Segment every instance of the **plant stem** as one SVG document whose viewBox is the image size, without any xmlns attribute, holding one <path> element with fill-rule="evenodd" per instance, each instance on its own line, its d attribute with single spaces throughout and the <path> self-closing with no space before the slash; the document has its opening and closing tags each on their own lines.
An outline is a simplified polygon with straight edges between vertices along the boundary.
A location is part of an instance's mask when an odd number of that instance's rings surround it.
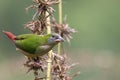
<svg viewBox="0 0 120 80">
<path fill-rule="evenodd" d="M 50 20 L 50 15 L 47 19 L 47 24 L 46 22 L 47 26 L 47 34 L 50 34 L 51 33 L 51 29 Z M 47 11 L 46 14 L 47 15 L 48 15 Z"/>
<path fill-rule="evenodd" d="M 52 55 L 52 51 L 53 50 L 49 51 L 48 55 L 49 57 L 47 61 L 47 66 L 48 64 L 47 69 L 47 75 L 46 80 L 51 80 L 51 67 L 52 59 L 51 61 Z"/>
<path fill-rule="evenodd" d="M 58 8 L 59 12 L 58 11 L 59 15 L 59 23 L 62 24 L 62 0 L 59 0 Z"/>
<path fill-rule="evenodd" d="M 51 61 L 52 57 L 52 50 L 48 52 L 48 56 L 47 65 L 47 73 L 46 80 L 51 80 L 51 67 L 52 59 Z M 46 22 L 47 26 L 47 34 L 50 34 L 51 32 L 50 17 L 50 15 L 47 19 L 47 24 Z M 47 11 L 46 14 L 47 15 L 48 15 Z"/>
<path fill-rule="evenodd" d="M 62 24 L 62 0 L 59 0 L 58 9 L 59 22 L 59 24 Z M 58 54 L 62 53 L 61 52 L 61 43 L 59 43 L 58 46 Z M 59 33 L 60 34 L 61 34 L 60 30 Z"/>
</svg>

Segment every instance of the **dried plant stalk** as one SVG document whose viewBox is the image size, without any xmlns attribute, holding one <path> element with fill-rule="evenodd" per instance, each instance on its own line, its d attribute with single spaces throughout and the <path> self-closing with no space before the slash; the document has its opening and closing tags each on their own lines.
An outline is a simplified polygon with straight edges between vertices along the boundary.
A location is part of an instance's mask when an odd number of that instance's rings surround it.
<svg viewBox="0 0 120 80">
<path fill-rule="evenodd" d="M 53 50 L 49 51 L 48 55 L 49 57 L 47 61 L 47 73 L 46 80 L 51 80 L 51 71 L 52 59 L 52 51 Z"/>
<path fill-rule="evenodd" d="M 62 0 L 59 0 L 58 8 L 59 12 L 58 11 L 59 15 L 58 14 L 59 17 L 59 24 L 62 24 Z"/>
<path fill-rule="evenodd" d="M 58 9 L 58 13 L 59 15 L 58 14 L 59 18 L 59 24 L 62 24 L 62 0 L 59 0 Z M 59 43 L 58 46 L 58 54 L 62 53 L 61 52 L 61 43 Z M 61 34 L 60 29 L 59 31 L 60 36 Z"/>
<path fill-rule="evenodd" d="M 51 70 L 52 58 L 52 50 L 48 52 L 48 56 L 47 65 L 47 73 L 46 80 L 51 80 Z M 50 34 L 51 32 L 50 19 L 50 17 L 48 17 L 47 20 L 47 34 Z M 46 15 L 48 15 L 48 12 L 46 12 Z"/>
</svg>

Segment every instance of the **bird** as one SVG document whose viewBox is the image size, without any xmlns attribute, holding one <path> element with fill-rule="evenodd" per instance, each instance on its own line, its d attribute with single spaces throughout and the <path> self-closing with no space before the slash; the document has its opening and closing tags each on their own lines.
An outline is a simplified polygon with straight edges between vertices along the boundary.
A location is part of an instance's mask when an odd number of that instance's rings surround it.
<svg viewBox="0 0 120 80">
<path fill-rule="evenodd" d="M 64 42 L 64 40 L 59 34 L 55 33 L 47 34 L 43 35 L 31 34 L 23 34 L 16 36 L 12 33 L 7 31 L 3 31 L 4 34 L 8 36 L 8 37 L 15 45 L 17 50 L 19 51 L 29 58 L 33 58 L 37 57 L 42 56 L 45 54 L 46 54 L 56 45 L 60 42 Z"/>
</svg>

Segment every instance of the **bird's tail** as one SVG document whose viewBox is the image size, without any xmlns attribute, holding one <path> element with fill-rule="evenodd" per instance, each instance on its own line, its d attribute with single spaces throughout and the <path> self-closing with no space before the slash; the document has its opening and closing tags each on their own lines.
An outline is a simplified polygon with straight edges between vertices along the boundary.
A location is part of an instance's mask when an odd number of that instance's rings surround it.
<svg viewBox="0 0 120 80">
<path fill-rule="evenodd" d="M 6 31 L 3 31 L 4 34 L 8 36 L 8 38 L 10 38 L 13 42 L 15 40 L 16 36 L 10 32 Z"/>
</svg>

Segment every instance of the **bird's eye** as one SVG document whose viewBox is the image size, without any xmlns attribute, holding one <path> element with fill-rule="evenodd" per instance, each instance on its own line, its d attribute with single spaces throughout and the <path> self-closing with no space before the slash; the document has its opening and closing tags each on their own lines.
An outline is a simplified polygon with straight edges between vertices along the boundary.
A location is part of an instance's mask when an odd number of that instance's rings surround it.
<svg viewBox="0 0 120 80">
<path fill-rule="evenodd" d="M 56 36 L 52 35 L 53 38 Z"/>
<path fill-rule="evenodd" d="M 57 39 L 60 37 L 53 35 L 52 34 L 52 38 Z"/>
</svg>

